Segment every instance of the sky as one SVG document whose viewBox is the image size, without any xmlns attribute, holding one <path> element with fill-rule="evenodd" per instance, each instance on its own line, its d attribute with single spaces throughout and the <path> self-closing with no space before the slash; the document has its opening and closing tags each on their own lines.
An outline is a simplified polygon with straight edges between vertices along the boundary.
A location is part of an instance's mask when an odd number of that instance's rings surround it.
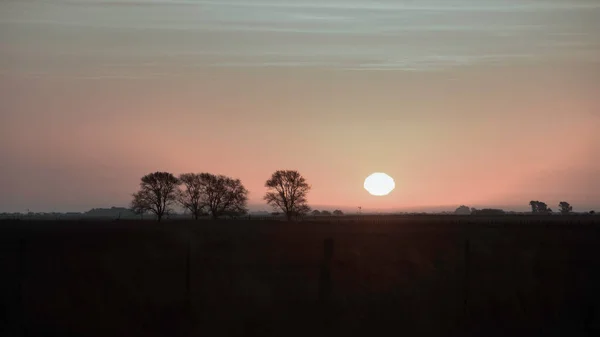
<svg viewBox="0 0 600 337">
<path fill-rule="evenodd" d="M 143 175 L 157 170 L 175 173 L 208 172 L 239 178 L 249 190 L 252 210 L 270 210 L 263 201 L 265 180 L 277 169 L 296 169 L 313 185 L 307 200 L 316 208 L 333 207 L 351 210 L 452 210 L 460 205 L 526 210 L 531 199 L 544 201 L 555 210 L 559 201 L 570 201 L 575 211 L 600 210 L 600 1 L 592 0 L 381 0 L 377 1 L 339 0 L 0 0 L 0 211 L 84 211 L 94 207 L 127 206 Z M 363 189 L 363 181 L 372 172 L 384 172 L 395 178 L 396 188 L 389 196 L 373 197 Z"/>
</svg>

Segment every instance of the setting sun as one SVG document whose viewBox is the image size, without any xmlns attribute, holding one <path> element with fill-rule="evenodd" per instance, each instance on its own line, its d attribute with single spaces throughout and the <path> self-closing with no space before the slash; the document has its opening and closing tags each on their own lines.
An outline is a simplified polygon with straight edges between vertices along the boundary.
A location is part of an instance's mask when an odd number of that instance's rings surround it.
<svg viewBox="0 0 600 337">
<path fill-rule="evenodd" d="M 395 187 L 395 183 L 393 178 L 388 175 L 384 173 L 377 172 L 372 174 L 366 178 L 364 183 L 364 187 L 371 195 L 378 196 L 384 196 L 389 194 Z"/>
</svg>

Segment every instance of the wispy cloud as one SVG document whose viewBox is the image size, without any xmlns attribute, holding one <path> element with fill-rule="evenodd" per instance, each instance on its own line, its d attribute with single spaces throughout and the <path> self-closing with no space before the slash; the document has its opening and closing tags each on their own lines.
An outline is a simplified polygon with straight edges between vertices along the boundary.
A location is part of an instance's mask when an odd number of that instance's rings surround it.
<svg viewBox="0 0 600 337">
<path fill-rule="evenodd" d="M 0 71 L 0 77 L 17 77 L 33 79 L 59 79 L 82 80 L 148 80 L 169 77 L 174 77 L 177 75 L 173 73 L 157 73 L 131 74 L 126 73 L 118 74 L 102 74 L 102 72 L 89 72 L 81 74 L 75 73 L 40 72 L 24 72 L 4 71 Z"/>
<path fill-rule="evenodd" d="M 348 69 L 380 69 L 433 70 L 484 63 L 498 64 L 556 57 L 588 60 L 600 56 L 599 22 L 600 2 L 590 0 L 565 1 L 551 0 L 540 1 L 514 0 L 403 1 L 397 0 L 364 1 L 346 0 L 251 0 L 247 1 L 161 0 L 136 1 L 54 0 L 50 1 L 11 1 L 0 3 L 0 30 L 5 43 L 0 53 L 9 54 L 19 61 L 26 46 L 35 46 L 46 58 L 42 65 L 65 62 L 54 55 L 59 51 L 79 55 L 78 63 L 89 62 L 90 68 L 106 68 L 106 64 L 115 63 L 130 64 L 137 68 L 142 63 L 155 62 L 154 67 L 168 73 L 172 67 L 328 67 Z M 30 63 L 17 62 L 21 68 L 30 68 Z"/>
<path fill-rule="evenodd" d="M 450 11 L 486 11 L 490 10 L 499 11 L 544 10 L 552 10 L 586 8 L 600 8 L 600 4 L 592 0 L 584 1 L 572 1 L 568 2 L 557 0 L 505 0 L 501 1 L 489 0 L 482 0 L 478 1 L 468 0 L 447 1 L 443 0 L 403 1 L 386 0 L 374 1 L 342 0 L 252 0 L 245 1 L 211 0 L 147 0 L 143 1 L 125 0 L 57 0 L 55 2 L 83 5 L 114 6 L 205 6 L 210 5 L 214 6 L 248 8 L 264 7 L 273 8 L 303 8 L 330 9 L 381 10 L 417 10 Z"/>
</svg>

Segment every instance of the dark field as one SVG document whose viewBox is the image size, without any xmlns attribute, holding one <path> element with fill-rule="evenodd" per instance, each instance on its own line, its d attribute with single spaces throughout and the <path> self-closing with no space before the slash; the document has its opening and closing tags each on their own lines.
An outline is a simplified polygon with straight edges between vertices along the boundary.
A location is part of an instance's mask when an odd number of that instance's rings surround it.
<svg viewBox="0 0 600 337">
<path fill-rule="evenodd" d="M 342 336 L 600 336 L 600 216 L 507 216 L 490 218 L 447 216 L 398 216 L 337 219 L 296 223 L 252 220 L 151 222 L 137 221 L 94 222 L 0 221 L 0 336 Z M 324 248 L 324 240 L 332 238 L 332 247 Z"/>
</svg>

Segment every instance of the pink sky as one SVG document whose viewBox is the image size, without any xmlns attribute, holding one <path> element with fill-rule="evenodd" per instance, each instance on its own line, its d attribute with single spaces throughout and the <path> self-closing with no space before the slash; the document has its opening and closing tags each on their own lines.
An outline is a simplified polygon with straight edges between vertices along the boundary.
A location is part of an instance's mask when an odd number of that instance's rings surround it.
<svg viewBox="0 0 600 337">
<path fill-rule="evenodd" d="M 0 211 L 78 211 L 96 207 L 127 206 L 141 176 L 158 169 L 178 173 L 209 172 L 239 177 L 249 190 L 252 210 L 269 209 L 262 200 L 265 180 L 277 169 L 298 169 L 313 187 L 308 199 L 311 205 L 357 209 L 452 209 L 460 205 L 526 210 L 529 200 L 543 200 L 555 209 L 560 200 L 569 201 L 576 210 L 600 209 L 600 62 L 599 24 L 588 13 L 600 13 L 594 2 L 573 1 L 573 7 L 561 7 L 557 1 L 536 2 L 546 5 L 533 11 L 498 1 L 461 1 L 453 11 L 435 1 L 423 2 L 439 10 L 439 19 L 429 26 L 426 9 L 353 9 L 351 1 L 330 1 L 331 9 L 300 1 L 305 6 L 286 8 L 288 2 L 257 2 L 242 11 L 231 1 L 222 6 L 203 1 L 185 5 L 161 1 L 164 6 L 106 5 L 92 1 L 54 1 L 49 5 L 38 1 L 0 2 Z M 371 197 L 363 188 L 363 181 L 371 172 L 386 172 L 396 180 L 396 190 L 386 197 Z M 212 9 L 210 21 L 177 16 L 195 10 L 202 14 Z"/>
</svg>

